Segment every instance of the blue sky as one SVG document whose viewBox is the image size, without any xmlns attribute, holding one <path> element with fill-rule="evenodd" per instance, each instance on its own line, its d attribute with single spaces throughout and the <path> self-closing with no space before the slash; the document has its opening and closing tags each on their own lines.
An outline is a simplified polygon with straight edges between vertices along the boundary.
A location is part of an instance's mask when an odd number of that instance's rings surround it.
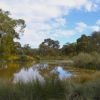
<svg viewBox="0 0 100 100">
<path fill-rule="evenodd" d="M 11 12 L 11 17 L 15 19 L 24 19 L 26 23 L 26 27 L 25 30 L 24 35 L 20 35 L 21 39 L 19 40 L 14 40 L 20 42 L 22 46 L 26 44 L 28 44 L 33 48 L 38 48 L 39 44 L 45 40 L 43 39 L 50 38 L 59 41 L 61 46 L 68 42 L 73 43 L 71 42 L 76 42 L 77 38 L 78 38 L 83 34 L 89 35 L 94 31 L 99 31 L 100 27 L 100 0 L 0 0 L 0 8 L 1 8 L 6 11 L 7 10 Z"/>
</svg>

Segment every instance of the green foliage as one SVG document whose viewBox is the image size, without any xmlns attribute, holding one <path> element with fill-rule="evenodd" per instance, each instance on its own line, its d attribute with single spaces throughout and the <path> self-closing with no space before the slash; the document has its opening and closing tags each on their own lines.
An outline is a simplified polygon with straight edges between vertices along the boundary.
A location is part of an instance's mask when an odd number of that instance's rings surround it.
<svg viewBox="0 0 100 100">
<path fill-rule="evenodd" d="M 91 41 L 92 40 L 91 36 L 87 36 L 84 34 L 79 38 L 77 40 L 77 48 L 76 46 L 77 53 L 83 52 L 88 53 L 93 50 L 93 47 Z"/>
<path fill-rule="evenodd" d="M 14 43 L 14 38 L 20 39 L 19 38 L 19 34 L 17 30 L 16 32 L 16 28 L 19 27 L 20 29 L 19 28 L 20 33 L 23 33 L 23 31 L 25 27 L 25 21 L 21 19 L 18 19 L 18 20 L 10 18 L 10 12 L 8 11 L 3 11 L 1 8 L 0 11 L 0 57 L 7 58 L 8 58 L 11 56 L 9 55 L 16 54 L 16 47 Z"/>
<path fill-rule="evenodd" d="M 66 90 L 62 81 L 58 80 L 50 79 L 52 80 L 46 80 L 46 81 L 42 83 L 39 81 L 38 80 L 34 81 L 34 80 L 30 82 L 26 83 L 24 83 L 20 82 L 15 85 L 13 84 L 14 85 L 10 85 L 10 84 L 6 82 L 5 84 L 1 82 L 0 83 L 0 100 L 63 100 L 65 98 L 65 94 Z"/>
<path fill-rule="evenodd" d="M 9 60 L 14 60 L 12 61 L 18 60 L 18 57 L 16 56 L 13 56 L 9 57 Z"/>
<path fill-rule="evenodd" d="M 78 54 L 78 55 L 73 57 L 74 62 L 74 66 L 79 67 L 83 67 L 88 64 L 92 62 L 94 58 L 93 57 L 93 56 L 87 53 L 82 53 Z"/>
<path fill-rule="evenodd" d="M 99 52 L 100 52 L 100 31 L 95 31 L 91 33 L 93 34 L 91 36 L 92 40 L 91 43 L 92 41 L 92 45 L 94 49 L 94 51 Z"/>
<path fill-rule="evenodd" d="M 100 31 L 96 31 L 94 32 L 89 36 L 84 35 L 86 34 L 81 35 L 81 37 L 77 39 L 77 42 L 75 43 L 68 43 L 68 42 L 64 45 L 63 46 L 61 49 L 61 54 L 66 55 L 68 55 L 72 57 L 73 56 L 82 52 L 87 53 L 94 52 L 98 52 L 99 54 L 100 50 Z"/>
<path fill-rule="evenodd" d="M 20 55 L 18 58 L 19 61 L 27 61 L 27 56 L 25 55 Z"/>
<path fill-rule="evenodd" d="M 26 56 L 28 61 L 33 61 L 34 59 L 34 58 L 30 56 Z"/>
<path fill-rule="evenodd" d="M 100 69 L 99 64 L 100 66 L 100 54 L 95 52 L 91 54 L 85 53 L 80 53 L 76 56 L 73 57 L 73 58 L 74 61 L 73 66 L 85 68 L 96 69 Z"/>
<path fill-rule="evenodd" d="M 18 61 L 33 61 L 35 59 L 33 57 L 24 55 L 20 55 L 18 58 Z"/>
<path fill-rule="evenodd" d="M 34 59 L 34 58 L 30 56 L 23 55 L 21 56 L 17 57 L 19 56 L 13 56 L 9 57 L 9 60 L 18 61 L 16 60 L 25 61 L 33 61 Z"/>
<path fill-rule="evenodd" d="M 0 100 L 100 100 L 100 80 L 94 80 L 87 82 L 83 84 L 77 84 L 71 81 L 62 81 L 58 79 L 49 79 L 48 81 L 48 79 L 43 82 L 37 81 L 39 80 L 34 81 L 34 80 L 30 82 L 26 83 L 21 82 L 14 84 L 9 83 L 2 80 L 0 80 Z"/>
<path fill-rule="evenodd" d="M 42 83 L 37 80 L 32 82 L 33 83 L 23 84 L 24 83 L 20 84 L 19 89 L 20 87 L 20 91 L 24 91 L 22 93 L 23 100 L 25 97 L 27 92 L 28 98 L 27 96 L 27 100 L 31 98 L 33 99 L 31 100 L 48 100 L 52 99 L 56 100 L 60 100 L 65 97 L 64 92 L 65 90 L 61 81 L 52 79 L 50 80 L 48 80 L 43 83 Z"/>
<path fill-rule="evenodd" d="M 36 55 L 35 58 L 36 60 L 40 60 L 40 56 L 38 55 Z"/>
<path fill-rule="evenodd" d="M 58 41 L 53 40 L 49 38 L 47 39 L 45 39 L 39 46 L 39 54 L 44 57 L 49 56 L 47 55 L 51 56 L 55 56 L 58 55 L 58 51 L 60 46 Z"/>
<path fill-rule="evenodd" d="M 61 50 L 62 55 L 70 56 L 71 57 L 76 54 L 76 48 L 77 44 L 75 43 L 67 43 L 64 45 L 63 46 Z"/>
<path fill-rule="evenodd" d="M 12 36 L 9 34 L 5 34 L 7 35 L 2 36 L 2 41 L 0 47 L 0 52 L 1 56 L 5 56 L 4 57 L 6 56 L 8 57 L 12 54 L 15 54 L 16 52 L 16 48 L 15 48 Z"/>
<path fill-rule="evenodd" d="M 17 19 L 13 19 L 9 17 L 10 13 L 9 11 L 3 11 L 1 8 L 0 10 L 0 24 L 1 22 L 0 27 L 0 33 L 2 34 L 1 39 L 2 37 L 2 36 L 6 34 L 10 34 L 13 38 L 19 38 L 19 34 L 16 30 L 15 32 L 15 28 L 19 27 L 21 29 L 18 31 L 23 32 L 23 30 L 25 27 L 25 21 L 21 19 L 15 20 Z"/>
</svg>

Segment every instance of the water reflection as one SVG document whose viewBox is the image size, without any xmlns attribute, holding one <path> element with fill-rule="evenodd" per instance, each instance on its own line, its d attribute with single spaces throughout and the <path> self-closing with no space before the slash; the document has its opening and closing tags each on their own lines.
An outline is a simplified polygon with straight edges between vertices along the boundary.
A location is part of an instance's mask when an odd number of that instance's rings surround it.
<svg viewBox="0 0 100 100">
<path fill-rule="evenodd" d="M 60 66 L 59 66 L 57 67 L 50 72 L 52 74 L 58 74 L 59 78 L 62 79 L 66 78 L 67 76 L 67 78 L 72 76 L 74 75 L 65 70 Z"/>
<path fill-rule="evenodd" d="M 40 75 L 38 70 L 37 69 L 33 69 L 32 67 L 27 70 L 23 68 L 24 69 L 20 69 L 22 70 L 18 73 L 14 74 L 14 81 L 13 82 L 15 83 L 20 81 L 27 82 L 32 80 L 32 79 L 36 80 L 37 79 L 40 81 L 44 81 L 44 78 Z"/>
<path fill-rule="evenodd" d="M 20 80 L 25 82 L 29 81 L 33 79 L 35 80 L 37 79 L 41 81 L 44 81 L 46 77 L 47 78 L 50 78 L 53 74 L 55 77 L 56 78 L 61 78 L 59 79 L 67 78 L 73 75 L 67 71 L 67 67 L 65 70 L 65 67 L 54 64 L 50 64 L 52 65 L 45 63 L 38 63 L 38 64 L 33 62 L 29 62 L 25 63 L 26 62 L 22 63 L 21 62 L 17 63 L 19 62 L 14 63 L 16 62 L 10 63 L 10 62 L 8 63 L 0 63 L 0 78 L 7 79 L 5 78 L 9 79 L 15 83 L 19 81 Z"/>
</svg>

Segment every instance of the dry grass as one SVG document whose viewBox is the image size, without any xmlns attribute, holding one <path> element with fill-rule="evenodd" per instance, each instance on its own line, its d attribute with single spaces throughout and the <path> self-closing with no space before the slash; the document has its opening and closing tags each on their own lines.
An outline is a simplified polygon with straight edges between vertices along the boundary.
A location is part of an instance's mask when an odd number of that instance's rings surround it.
<svg viewBox="0 0 100 100">
<path fill-rule="evenodd" d="M 73 77 L 71 77 L 71 81 L 72 79 L 75 83 L 82 84 L 89 81 L 94 80 L 98 80 L 100 77 L 100 71 L 90 70 L 85 71 L 84 69 L 82 70 L 81 68 L 80 72 L 78 71 L 77 70 L 75 74 L 77 75 Z"/>
</svg>

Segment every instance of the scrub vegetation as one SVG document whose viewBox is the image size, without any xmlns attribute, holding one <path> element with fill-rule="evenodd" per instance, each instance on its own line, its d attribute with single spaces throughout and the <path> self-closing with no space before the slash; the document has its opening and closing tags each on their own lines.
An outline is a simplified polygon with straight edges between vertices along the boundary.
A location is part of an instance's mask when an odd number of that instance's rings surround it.
<svg viewBox="0 0 100 100">
<path fill-rule="evenodd" d="M 100 85 L 100 79 L 96 79 L 89 81 L 89 80 L 86 82 L 77 83 L 76 79 L 75 81 L 71 79 L 70 80 L 62 81 L 58 79 L 53 79 L 53 78 L 48 80 L 48 79 L 43 82 L 37 81 L 39 80 L 34 81 L 34 80 L 30 82 L 24 83 L 20 81 L 19 83 L 13 84 L 6 82 L 1 80 L 0 83 L 0 100 L 100 100 L 100 87 L 99 89 Z M 82 78 L 81 76 L 80 79 Z"/>
</svg>

